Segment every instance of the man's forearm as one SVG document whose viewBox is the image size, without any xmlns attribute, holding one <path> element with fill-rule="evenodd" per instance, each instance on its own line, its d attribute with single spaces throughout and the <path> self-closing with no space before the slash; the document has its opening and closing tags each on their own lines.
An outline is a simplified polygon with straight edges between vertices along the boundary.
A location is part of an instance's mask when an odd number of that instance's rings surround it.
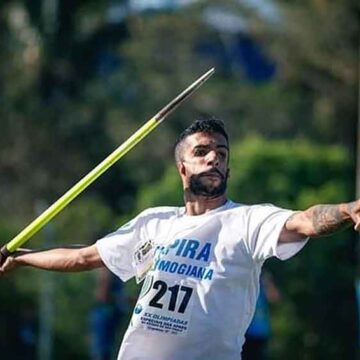
<svg viewBox="0 0 360 360">
<path fill-rule="evenodd" d="M 337 204 L 332 205 L 326 204 L 313 206 L 306 210 L 298 212 L 289 218 L 286 224 L 286 230 L 293 231 L 303 235 L 312 237 L 329 235 L 350 226 L 354 223 L 354 219 L 352 215 L 357 202 L 353 202 L 349 203 Z"/>
<path fill-rule="evenodd" d="M 13 259 L 15 266 L 30 266 L 41 269 L 66 272 L 72 272 L 88 270 L 103 266 L 103 264 L 94 246 L 89 247 L 79 248 L 59 248 L 41 251 L 27 251 L 20 250 L 14 254 Z"/>
<path fill-rule="evenodd" d="M 312 207 L 305 211 L 306 217 L 311 221 L 313 229 L 313 236 L 319 236 L 328 235 L 348 227 L 352 225 L 351 210 L 354 205 L 355 205 L 355 201 L 351 203 L 347 203 L 334 205 L 317 205 Z"/>
</svg>

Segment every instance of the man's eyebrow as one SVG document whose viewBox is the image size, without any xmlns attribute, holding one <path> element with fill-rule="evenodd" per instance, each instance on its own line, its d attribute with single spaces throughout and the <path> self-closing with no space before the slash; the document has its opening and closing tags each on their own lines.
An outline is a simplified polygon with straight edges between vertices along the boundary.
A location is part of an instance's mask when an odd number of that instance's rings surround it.
<svg viewBox="0 0 360 360">
<path fill-rule="evenodd" d="M 196 149 L 207 149 L 211 147 L 211 145 L 203 145 L 199 144 L 201 145 L 195 145 L 193 149 L 195 150 Z M 229 150 L 229 149 L 227 145 L 224 145 L 220 144 L 215 147 L 219 148 L 223 148 L 227 150 L 228 152 Z"/>
</svg>

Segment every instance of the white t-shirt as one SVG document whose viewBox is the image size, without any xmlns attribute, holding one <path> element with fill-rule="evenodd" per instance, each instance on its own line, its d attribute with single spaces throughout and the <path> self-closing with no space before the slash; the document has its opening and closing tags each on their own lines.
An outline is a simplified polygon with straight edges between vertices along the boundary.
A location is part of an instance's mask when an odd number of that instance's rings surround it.
<svg viewBox="0 0 360 360">
<path fill-rule="evenodd" d="M 118 360 L 202 360 L 206 359 L 231 360 L 239 360 L 245 332 L 251 320 L 254 311 L 259 290 L 259 276 L 263 262 L 268 258 L 274 256 L 284 260 L 296 254 L 305 244 L 306 240 L 300 238 L 298 243 L 278 244 L 278 238 L 283 225 L 292 212 L 270 205 L 259 205 L 247 206 L 228 201 L 224 205 L 199 216 L 186 216 L 184 208 L 174 207 L 159 207 L 146 210 L 115 232 L 97 242 L 97 248 L 105 265 L 124 281 L 136 276 L 139 280 L 146 274 L 142 289 L 118 355 Z"/>
</svg>

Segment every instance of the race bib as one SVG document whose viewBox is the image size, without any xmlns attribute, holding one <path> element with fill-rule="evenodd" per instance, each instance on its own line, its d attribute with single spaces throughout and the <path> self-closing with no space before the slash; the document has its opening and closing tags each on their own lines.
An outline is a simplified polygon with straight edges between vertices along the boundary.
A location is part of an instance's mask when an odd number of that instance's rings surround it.
<svg viewBox="0 0 360 360">
<path fill-rule="evenodd" d="M 193 303 L 194 287 L 185 278 L 177 281 L 165 278 L 159 279 L 154 278 L 150 272 L 146 278 L 132 317 L 131 325 L 135 327 L 139 327 L 150 331 L 154 331 L 175 336 L 178 335 L 185 335 L 188 331 L 191 318 L 191 314 Z"/>
</svg>

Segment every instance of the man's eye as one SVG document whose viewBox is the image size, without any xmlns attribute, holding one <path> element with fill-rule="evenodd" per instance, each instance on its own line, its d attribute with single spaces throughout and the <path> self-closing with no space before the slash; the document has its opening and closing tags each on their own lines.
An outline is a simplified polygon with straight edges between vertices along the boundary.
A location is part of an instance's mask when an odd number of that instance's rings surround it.
<svg viewBox="0 0 360 360">
<path fill-rule="evenodd" d="M 196 155 L 194 156 L 205 156 L 207 152 L 205 149 L 197 149 L 194 154 Z"/>
</svg>

